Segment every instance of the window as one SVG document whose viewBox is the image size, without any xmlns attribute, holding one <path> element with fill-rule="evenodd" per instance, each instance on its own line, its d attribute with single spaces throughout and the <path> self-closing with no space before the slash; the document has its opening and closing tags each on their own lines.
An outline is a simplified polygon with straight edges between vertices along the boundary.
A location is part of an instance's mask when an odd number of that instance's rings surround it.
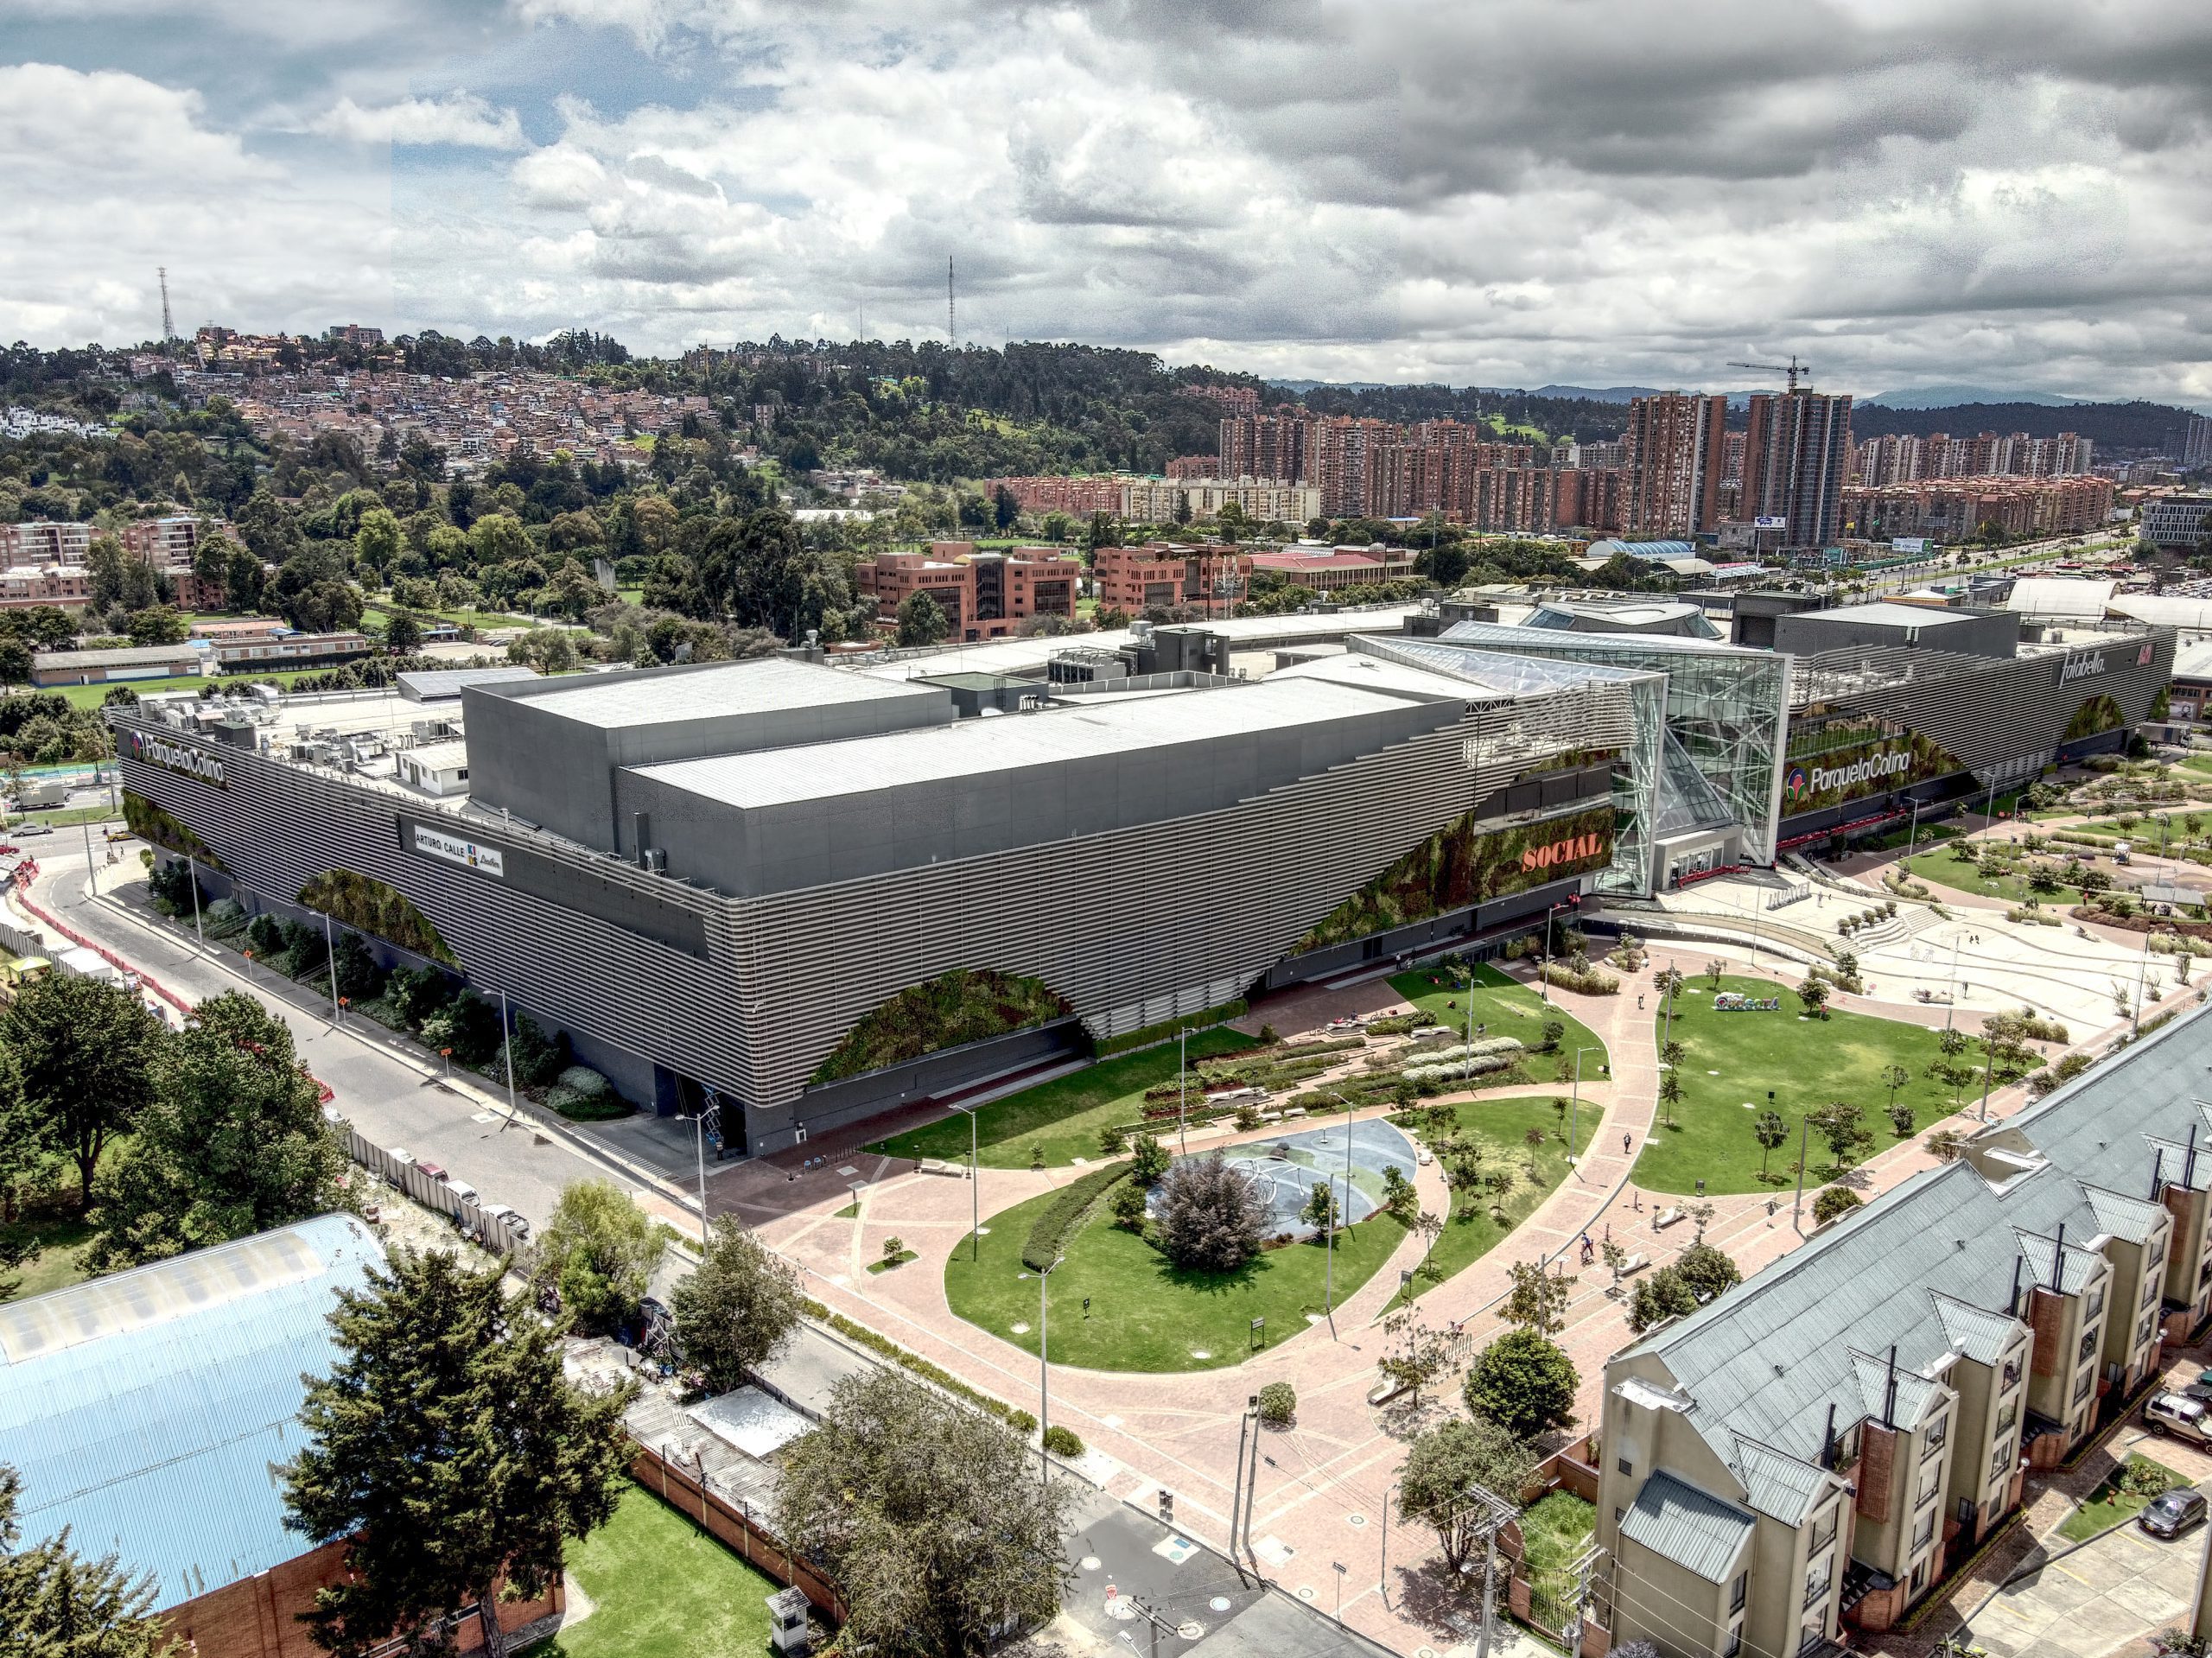
<svg viewBox="0 0 2212 1658">
<path fill-rule="evenodd" d="M 2085 1322 L 2095 1319 L 2104 1309 L 2106 1297 L 2104 1289 L 2101 1283 L 2099 1287 L 2091 1293 L 2088 1300 L 2084 1315 Z"/>
<path fill-rule="evenodd" d="M 2094 1381 L 2094 1368 L 2091 1367 L 2083 1369 L 2081 1373 L 2073 1393 L 2072 1402 L 2078 1405 L 2088 1396 L 2093 1388 Z"/>
<path fill-rule="evenodd" d="M 1625 1458 L 1617 1458 L 1617 1471 L 1622 1477 L 1631 1477 L 1633 1471 L 1631 1461 Z"/>
<path fill-rule="evenodd" d="M 1914 1505 L 1916 1509 L 1932 1501 L 1936 1495 L 1941 1484 L 1941 1469 L 1930 1469 L 1922 1482 L 1915 1498 Z"/>
<path fill-rule="evenodd" d="M 2009 1440 L 2009 1435 L 2018 1419 L 2018 1403 L 2015 1401 L 2006 1404 L 2000 1413 L 1996 1424 L 1996 1432 L 2000 1440 Z"/>
<path fill-rule="evenodd" d="M 2000 1384 L 2000 1391 L 2009 1391 L 2019 1382 L 2022 1373 L 2022 1363 L 2020 1358 L 2016 1355 L 2007 1360 L 2003 1368 Z"/>
<path fill-rule="evenodd" d="M 2087 1361 L 2095 1350 L 2098 1340 L 2099 1332 L 2094 1330 L 2086 1331 L 2082 1338 L 2077 1355 L 2077 1360 Z"/>
<path fill-rule="evenodd" d="M 1947 1439 L 1948 1421 L 1948 1415 L 1937 1418 L 1928 1431 L 1923 1450 L 1923 1457 L 1931 1456 L 1943 1446 Z"/>
<path fill-rule="evenodd" d="M 1817 1518 L 1808 1551 L 1808 1555 L 1817 1555 L 1835 1538 L 1838 1524 L 1838 1510 L 1833 1506 Z"/>
<path fill-rule="evenodd" d="M 2013 1453 L 2013 1449 L 2009 1441 L 1996 1451 L 1992 1458 L 1992 1475 L 1993 1482 L 2001 1479 L 2008 1473 L 2012 1466 Z"/>
<path fill-rule="evenodd" d="M 1738 1623 L 1731 1627 L 1727 1638 L 1720 1655 L 1720 1658 L 1735 1658 L 1741 1650 L 1743 1643 L 1742 1624 Z"/>
<path fill-rule="evenodd" d="M 1747 1600 L 1748 1570 L 1738 1574 L 1731 1585 L 1730 1610 L 1732 1614 L 1743 1610 Z"/>
<path fill-rule="evenodd" d="M 1936 1516 L 1932 1510 L 1915 1530 L 1911 1547 L 1916 1552 L 1927 1547 L 1933 1540 L 1936 1524 Z"/>
<path fill-rule="evenodd" d="M 1800 1655 L 1808 1654 L 1819 1646 L 1825 1637 L 1825 1615 L 1820 1618 L 1807 1622 L 1802 1629 L 1799 1650 Z"/>
<path fill-rule="evenodd" d="M 2135 1345 L 2140 1346 L 2150 1341 L 2155 1321 L 2154 1313 L 2146 1310 L 2140 1321 L 2135 1337 Z"/>
<path fill-rule="evenodd" d="M 1808 1608 L 1827 1596 L 1831 1584 L 1832 1556 L 1823 1558 L 1808 1571 L 1802 1604 Z"/>
</svg>

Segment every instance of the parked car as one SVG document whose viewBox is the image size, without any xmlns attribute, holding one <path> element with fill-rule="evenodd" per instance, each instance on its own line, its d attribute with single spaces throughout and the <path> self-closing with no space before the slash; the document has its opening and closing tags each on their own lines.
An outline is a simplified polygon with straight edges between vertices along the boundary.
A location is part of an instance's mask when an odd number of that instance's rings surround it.
<svg viewBox="0 0 2212 1658">
<path fill-rule="evenodd" d="M 416 1166 L 434 1181 L 443 1182 L 448 1179 L 448 1174 L 442 1166 L 428 1160 L 417 1160 Z"/>
<path fill-rule="evenodd" d="M 2168 1491 L 2152 1500 L 2138 1515 L 2138 1523 L 2144 1531 L 2158 1537 L 2174 1538 L 2202 1522 L 2207 1518 L 2208 1506 L 2204 1495 L 2191 1488 L 2185 1487 Z"/>
<path fill-rule="evenodd" d="M 2198 1445 L 2212 1445 L 2212 1404 L 2179 1393 L 2167 1392 L 2156 1396 L 2144 1407 L 2144 1424 L 2152 1431 L 2164 1432 Z"/>
<path fill-rule="evenodd" d="M 448 1175 L 442 1178 L 442 1184 L 459 1198 L 471 1204 L 477 1204 L 480 1200 L 475 1188 L 466 1182 Z"/>
<path fill-rule="evenodd" d="M 25 822 L 14 824 L 9 831 L 17 838 L 39 835 L 50 835 L 54 832 L 51 825 L 35 822 Z"/>
<path fill-rule="evenodd" d="M 527 1240 L 531 1236 L 531 1226 L 528 1218 L 508 1204 L 493 1204 L 482 1207 L 481 1212 L 486 1223 L 504 1223 L 512 1235 L 518 1239 Z"/>
</svg>

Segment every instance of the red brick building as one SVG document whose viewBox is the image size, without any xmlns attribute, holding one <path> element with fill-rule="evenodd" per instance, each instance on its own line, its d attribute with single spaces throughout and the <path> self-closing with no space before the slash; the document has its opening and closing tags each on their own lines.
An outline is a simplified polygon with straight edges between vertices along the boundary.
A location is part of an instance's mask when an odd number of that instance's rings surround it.
<svg viewBox="0 0 2212 1658">
<path fill-rule="evenodd" d="M 1225 611 L 1246 588 L 1255 563 L 1254 556 L 1224 545 L 1154 542 L 1137 546 L 1099 548 L 1093 554 L 1094 584 L 1100 610 L 1122 610 L 1135 618 L 1154 607 L 1191 605 L 1211 613 L 1217 607 Z"/>
<path fill-rule="evenodd" d="M 884 552 L 856 567 L 858 589 L 876 598 L 879 621 L 893 623 L 902 602 L 913 593 L 927 592 L 946 617 L 950 642 L 972 642 L 1009 636 L 1020 622 L 1035 616 L 1072 617 L 1084 567 L 1079 555 L 1049 547 L 1019 547 L 1007 551 L 980 550 L 969 542 L 933 542 L 926 552 Z"/>
</svg>

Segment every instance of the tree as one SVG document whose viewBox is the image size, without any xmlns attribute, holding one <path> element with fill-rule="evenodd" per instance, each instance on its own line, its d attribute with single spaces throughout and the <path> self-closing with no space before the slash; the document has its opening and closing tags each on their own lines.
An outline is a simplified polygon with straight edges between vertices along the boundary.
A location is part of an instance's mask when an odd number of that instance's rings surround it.
<svg viewBox="0 0 2212 1658">
<path fill-rule="evenodd" d="M 1489 1420 L 1452 1420 L 1416 1437 L 1400 1471 L 1400 1512 L 1404 1517 L 1431 1526 L 1437 1533 L 1445 1564 L 1454 1580 L 1469 1563 L 1489 1515 L 1475 1494 L 1479 1490 L 1514 1509 L 1535 1467 L 1535 1452 L 1502 1426 Z"/>
<path fill-rule="evenodd" d="M 1162 1182 L 1155 1236 L 1165 1252 L 1179 1267 L 1213 1274 L 1236 1270 L 1258 1252 L 1270 1212 L 1255 1182 L 1217 1152 L 1209 1155 L 1187 1157 L 1174 1162 Z"/>
<path fill-rule="evenodd" d="M 1877 1078 L 1888 1089 L 1890 1108 L 1895 1108 L 1897 1092 L 1912 1080 L 1910 1072 L 1899 1064 L 1892 1063 L 1883 1069 Z"/>
<path fill-rule="evenodd" d="M 1643 1275 L 1635 1282 L 1625 1319 L 1632 1333 L 1640 1334 L 1667 1319 L 1687 1315 L 1696 1311 L 1698 1304 L 1694 1292 L 1671 1264 Z"/>
<path fill-rule="evenodd" d="M 1813 1204 L 1814 1217 L 1817 1224 L 1825 1224 L 1864 1203 L 1857 1192 L 1846 1186 L 1829 1185 L 1817 1193 Z"/>
<path fill-rule="evenodd" d="M 1862 1109 L 1847 1102 L 1833 1102 L 1810 1115 L 1811 1124 L 1827 1147 L 1834 1164 L 1840 1166 L 1852 1162 L 1872 1143 L 1873 1136 L 1865 1126 Z"/>
<path fill-rule="evenodd" d="M 1512 1286 L 1499 1309 L 1500 1316 L 1509 1323 L 1529 1331 L 1541 1337 L 1548 1337 L 1563 1326 L 1565 1308 L 1569 1294 L 1569 1281 L 1563 1277 L 1546 1274 L 1541 1262 L 1516 1261 L 1508 1267 Z"/>
<path fill-rule="evenodd" d="M 1712 988 L 1717 992 L 1727 965 L 1726 962 L 1715 958 L 1706 962 L 1706 972 L 1710 980 Z"/>
<path fill-rule="evenodd" d="M 603 1180 L 582 1180 L 565 1186 L 537 1246 L 534 1281 L 556 1286 L 575 1328 L 588 1333 L 611 1333 L 633 1316 L 645 1293 L 648 1274 L 662 1251 L 652 1222 L 620 1187 Z"/>
<path fill-rule="evenodd" d="M 1152 1133 L 1141 1132 L 1132 1146 L 1132 1166 L 1128 1178 L 1130 1183 L 1141 1188 L 1147 1188 L 1159 1183 L 1166 1175 L 1173 1160 L 1171 1155 Z"/>
<path fill-rule="evenodd" d="M 934 598 L 927 592 L 918 591 L 908 595 L 898 607 L 896 643 L 901 649 L 932 646 L 944 641 L 950 630 L 944 612 Z"/>
<path fill-rule="evenodd" d="M 502 1268 L 471 1269 L 450 1253 L 403 1250 L 369 1273 L 367 1288 L 342 1290 L 330 1318 L 337 1346 L 333 1374 L 310 1382 L 300 1415 L 309 1443 L 282 1472 L 289 1525 L 316 1543 L 350 1538 L 346 1575 L 319 1591 L 308 1623 L 319 1646 L 347 1658 L 393 1636 L 435 1644 L 436 1621 L 473 1602 L 489 1658 L 503 1658 L 508 1646 L 497 1618 L 502 1591 L 526 1598 L 539 1596 L 561 1575 L 564 1543 L 588 1534 L 613 1515 L 628 1454 L 621 1418 L 631 1395 L 627 1387 L 587 1395 L 564 1380 L 558 1332 L 502 1290 Z"/>
<path fill-rule="evenodd" d="M 131 994 L 114 985 L 75 975 L 55 973 L 22 988 L 6 1013 L 3 1037 L 21 1066 L 26 1109 L 43 1128 L 48 1142 L 75 1160 L 82 1203 L 89 1208 L 96 1168 L 110 1139 L 130 1128 L 152 1096 L 152 1061 L 165 1034 L 152 1013 Z"/>
<path fill-rule="evenodd" d="M 16 1513 L 21 1494 L 21 1477 L 14 1468 L 0 1464 L 0 1653 L 10 1658 L 158 1658 L 174 1649 L 161 1617 L 151 1615 L 158 1585 L 150 1572 L 130 1578 L 114 1553 L 88 1560 L 73 1551 L 67 1530 L 23 1547 Z"/>
<path fill-rule="evenodd" d="M 27 683 L 31 677 L 34 667 L 34 653 L 30 645 L 18 635 L 0 636 L 0 683 L 11 686 Z"/>
<path fill-rule="evenodd" d="M 1685 1249 L 1670 1267 L 1691 1290 L 1701 1305 L 1741 1282 L 1742 1274 L 1730 1257 L 1716 1247 L 1699 1241 Z"/>
<path fill-rule="evenodd" d="M 1338 1209 L 1332 1182 L 1324 1181 L 1310 1188 L 1308 1199 L 1301 1210 L 1301 1219 L 1320 1235 L 1327 1235 L 1336 1230 Z"/>
<path fill-rule="evenodd" d="M 373 581 L 380 584 L 406 544 L 400 521 L 387 507 L 375 506 L 362 513 L 353 540 L 355 556 Z"/>
<path fill-rule="evenodd" d="M 1575 1420 L 1573 1409 L 1580 1375 L 1566 1354 L 1555 1344 L 1529 1330 L 1512 1330 L 1496 1338 L 1478 1354 L 1464 1385 L 1464 1398 L 1470 1413 L 1490 1420 L 1524 1441 L 1551 1430 L 1569 1427 Z"/>
<path fill-rule="evenodd" d="M 778 1350 L 796 1327 L 804 1305 L 797 1271 L 730 1217 L 715 1220 L 700 1266 L 676 1286 L 671 1299 L 675 1332 L 685 1362 L 702 1371 L 715 1392 L 734 1389 Z"/>
<path fill-rule="evenodd" d="M 1109 1209 L 1114 1224 L 1140 1236 L 1145 1231 L 1147 1217 L 1147 1194 L 1146 1187 L 1137 1185 L 1131 1179 L 1124 1179 L 1116 1185 L 1108 1201 Z"/>
<path fill-rule="evenodd" d="M 1027 1627 L 1052 1617 L 1071 1576 L 1061 1542 L 1070 1499 L 1066 1483 L 1039 1479 L 1031 1452 L 1006 1426 L 979 1412 L 946 1400 L 899 1372 L 885 1369 L 836 1381 L 821 1426 L 785 1448 L 775 1501 L 773 1528 L 789 1547 L 818 1564 L 842 1587 L 852 1611 L 842 1637 L 848 1646 L 891 1658 L 967 1658 L 983 1652 L 992 1634 L 1008 1624 Z"/>
<path fill-rule="evenodd" d="M 346 1153 L 322 1114 L 318 1087 L 297 1059 L 289 1026 L 245 993 L 232 991 L 199 1004 L 193 1025 L 161 1044 L 154 1061 L 154 1099 L 140 1110 L 129 1143 L 98 1180 L 97 1232 L 87 1258 L 98 1270 L 109 1270 L 252 1235 L 346 1206 Z"/>
<path fill-rule="evenodd" d="M 1662 1121 L 1668 1127 L 1675 1127 L 1675 1111 L 1682 1096 L 1682 1089 L 1678 1072 L 1671 1068 L 1661 1074 L 1656 1090 L 1657 1099 L 1662 1107 Z"/>
<path fill-rule="evenodd" d="M 1762 1161 L 1759 1178 L 1763 1183 L 1767 1179 L 1769 1160 L 1771 1152 L 1786 1143 L 1788 1136 L 1786 1121 L 1778 1112 L 1769 1109 L 1761 1112 L 1755 1117 L 1753 1124 L 1754 1136 L 1762 1149 Z"/>
<path fill-rule="evenodd" d="M 409 655 L 419 651 L 423 638 L 423 629 L 414 615 L 404 610 L 391 614 L 386 628 L 385 643 L 388 650 L 395 655 Z"/>
<path fill-rule="evenodd" d="M 1450 1348 L 1442 1336 L 1429 1328 L 1408 1305 L 1389 1314 L 1382 1321 L 1382 1329 L 1387 1345 L 1376 1365 L 1381 1374 L 1393 1382 L 1412 1390 L 1417 1399 L 1419 1390 L 1433 1382 L 1450 1368 Z M 1403 1346 L 1391 1345 L 1403 1337 Z"/>
<path fill-rule="evenodd" d="M 181 613 L 172 605 L 156 605 L 131 613 L 126 619 L 126 632 L 134 646 L 154 646 L 180 643 L 188 636 L 188 626 Z"/>
<path fill-rule="evenodd" d="M 1655 988 L 1662 997 L 1669 997 L 1679 994 L 1686 981 L 1684 976 L 1677 968 L 1670 964 L 1655 976 Z"/>
<path fill-rule="evenodd" d="M 1826 1007 L 1832 990 L 1827 981 L 1809 973 L 1796 991 L 1806 1014 L 1825 1020 L 1827 1016 Z"/>
</svg>

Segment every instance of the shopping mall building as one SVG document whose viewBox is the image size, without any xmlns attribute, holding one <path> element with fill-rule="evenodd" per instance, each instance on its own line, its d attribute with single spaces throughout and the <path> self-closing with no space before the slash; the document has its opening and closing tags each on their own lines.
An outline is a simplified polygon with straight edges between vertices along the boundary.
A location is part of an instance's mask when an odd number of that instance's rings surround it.
<svg viewBox="0 0 2212 1658">
<path fill-rule="evenodd" d="M 472 988 L 560 1031 L 634 1102 L 669 1113 L 720 1098 L 732 1149 L 766 1151 L 1252 994 L 1452 943 L 1488 951 L 1584 891 L 1641 894 L 1713 867 L 1773 861 L 1779 849 L 2028 775 L 2051 760 L 2119 746 L 2165 684 L 2172 638 L 2152 631 L 1984 655 L 1885 634 L 1792 654 L 1684 636 L 1457 624 L 1407 609 L 1307 616 L 1006 642 L 842 666 L 795 657 L 539 679 L 502 670 L 432 677 L 405 692 L 248 704 L 159 698 L 111 711 L 136 825 L 252 910 L 325 913 L 378 939 L 429 950 Z"/>
</svg>

